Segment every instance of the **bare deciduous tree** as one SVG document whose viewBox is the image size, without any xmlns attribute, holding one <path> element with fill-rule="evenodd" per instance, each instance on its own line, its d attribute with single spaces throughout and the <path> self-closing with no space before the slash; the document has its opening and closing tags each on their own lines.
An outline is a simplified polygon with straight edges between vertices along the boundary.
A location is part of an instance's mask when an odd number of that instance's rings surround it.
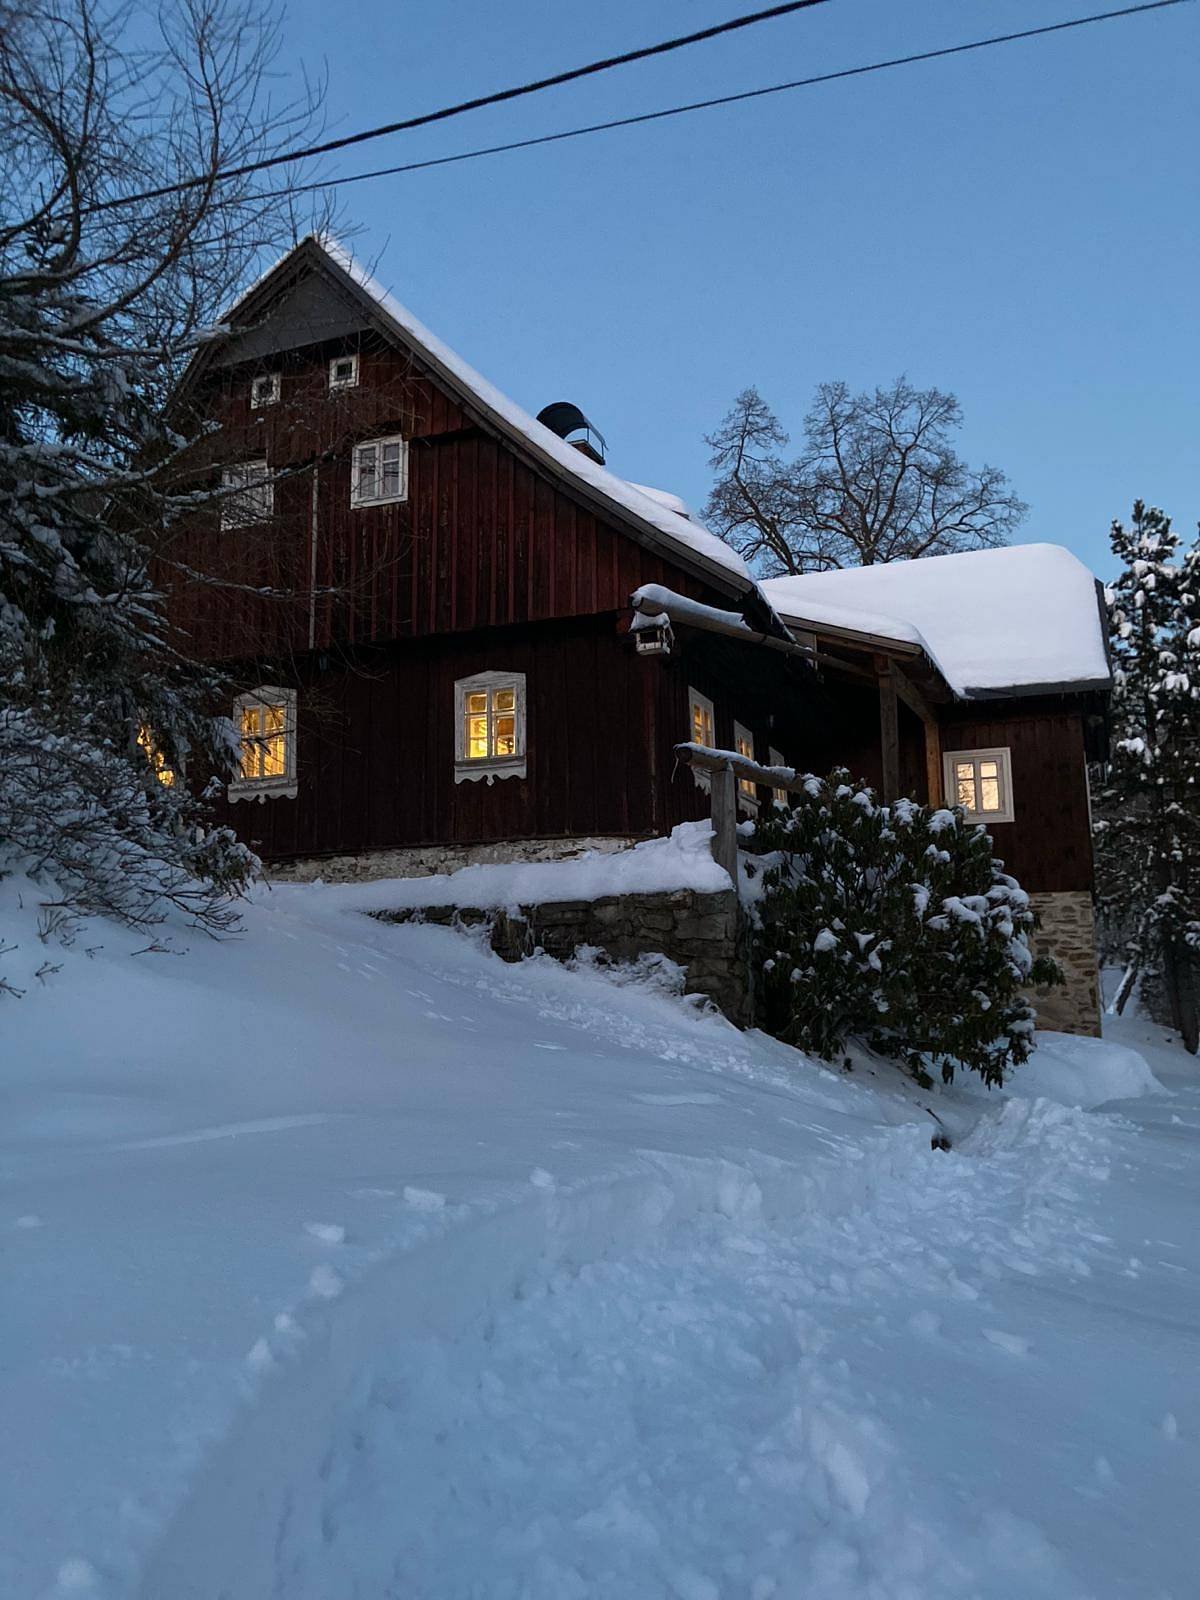
<svg viewBox="0 0 1200 1600">
<path fill-rule="evenodd" d="M 278 37 L 277 16 L 244 0 L 179 0 L 156 11 L 116 0 L 0 0 L 0 650 L 0 871 L 17 864 L 46 875 L 71 905 L 145 923 L 174 903 L 211 928 L 228 924 L 227 896 L 242 884 L 254 861 L 227 830 L 206 828 L 204 808 L 175 777 L 190 757 L 211 771 L 229 769 L 230 725 L 210 716 L 214 678 L 171 647 L 153 574 L 155 557 L 204 500 L 166 406 L 181 370 L 262 251 L 291 241 L 296 223 L 286 193 L 289 168 L 225 178 L 222 173 L 283 152 L 313 132 L 321 97 L 307 85 L 287 104 L 274 101 L 268 76 Z"/>
<path fill-rule="evenodd" d="M 783 457 L 789 438 L 756 389 L 744 390 L 716 432 L 708 437 L 716 479 L 706 510 L 707 523 L 767 576 L 873 564 L 1001 545 L 1026 514 L 1026 506 L 1010 491 L 1005 474 L 995 467 L 970 468 L 951 448 L 950 437 L 963 421 L 958 399 L 935 388 L 917 390 L 902 377 L 889 387 L 854 395 L 843 382 L 821 384 L 804 422 L 805 448 L 793 461 Z"/>
</svg>

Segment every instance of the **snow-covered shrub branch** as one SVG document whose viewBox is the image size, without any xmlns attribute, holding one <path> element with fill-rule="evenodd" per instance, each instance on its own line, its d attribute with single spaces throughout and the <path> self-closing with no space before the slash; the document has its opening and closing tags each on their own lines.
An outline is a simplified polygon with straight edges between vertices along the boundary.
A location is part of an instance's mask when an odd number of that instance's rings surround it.
<svg viewBox="0 0 1200 1600">
<path fill-rule="evenodd" d="M 1025 988 L 1062 981 L 1055 963 L 1032 953 L 1029 941 L 1036 924 L 1027 896 L 993 856 L 990 836 L 957 808 L 932 810 L 905 799 L 884 806 L 840 769 L 826 778 L 810 777 L 790 810 L 779 809 L 755 824 L 751 848 L 762 857 L 765 888 L 757 909 L 753 960 L 761 1015 L 768 1030 L 827 1061 L 839 1057 L 852 1036 L 903 1062 L 921 1082 L 937 1069 L 948 1082 L 960 1065 L 976 1072 L 990 1085 L 1001 1083 L 1007 1066 L 1027 1059 L 1036 1018 Z"/>
<path fill-rule="evenodd" d="M 0 869 L 36 871 L 81 910 L 104 911 L 143 925 L 174 905 L 218 930 L 255 863 L 226 830 L 210 830 L 188 779 L 228 774 L 233 759 L 227 722 L 214 714 L 229 698 L 217 675 L 190 662 L 166 623 L 163 588 L 178 531 L 220 494 L 195 468 L 197 432 L 172 404 L 180 373 L 264 248 L 274 248 L 294 235 L 282 171 L 224 179 L 220 173 L 304 140 L 318 105 L 307 88 L 290 106 L 274 102 L 265 82 L 278 34 L 275 14 L 234 0 L 190 0 L 155 11 L 108 0 L 0 0 L 0 477 Z M 177 181 L 178 191 L 138 198 Z"/>
</svg>

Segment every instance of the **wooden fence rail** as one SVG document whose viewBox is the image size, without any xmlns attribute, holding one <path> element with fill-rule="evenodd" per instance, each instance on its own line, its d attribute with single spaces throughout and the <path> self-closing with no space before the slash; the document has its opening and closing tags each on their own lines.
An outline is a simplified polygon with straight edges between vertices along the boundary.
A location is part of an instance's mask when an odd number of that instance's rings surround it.
<svg viewBox="0 0 1200 1600">
<path fill-rule="evenodd" d="M 765 767 L 734 751 L 717 750 L 690 742 L 675 745 L 675 755 L 681 763 L 709 774 L 713 828 L 712 855 L 717 864 L 727 871 L 737 886 L 737 783 L 740 778 L 774 790 L 797 792 L 803 791 L 805 778 L 788 767 Z"/>
</svg>

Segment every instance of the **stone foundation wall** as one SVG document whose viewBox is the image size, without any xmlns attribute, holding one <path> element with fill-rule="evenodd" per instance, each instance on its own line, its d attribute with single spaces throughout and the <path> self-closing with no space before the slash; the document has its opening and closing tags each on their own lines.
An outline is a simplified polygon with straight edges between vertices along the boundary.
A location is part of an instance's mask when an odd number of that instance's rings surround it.
<svg viewBox="0 0 1200 1600">
<path fill-rule="evenodd" d="M 539 948 L 557 959 L 568 959 L 581 946 L 600 948 L 615 960 L 634 960 L 648 952 L 661 953 L 686 970 L 685 993 L 708 996 L 728 1018 L 745 1027 L 750 1021 L 750 1001 L 739 904 L 733 890 L 715 893 L 681 890 L 519 906 L 516 914 L 448 906 L 374 913 L 385 920 L 468 926 L 488 925 L 491 946 L 504 960 L 517 961 Z"/>
<path fill-rule="evenodd" d="M 1090 892 L 1031 893 L 1031 903 L 1043 923 L 1034 941 L 1036 953 L 1050 955 L 1059 963 L 1067 980 L 1065 986 L 1033 991 L 1039 1028 L 1098 1037 L 1101 1031 L 1101 1010 L 1093 901 Z"/>
<path fill-rule="evenodd" d="M 637 841 L 634 836 L 571 837 L 509 841 L 472 845 L 447 844 L 375 850 L 354 854 L 303 858 L 267 865 L 267 877 L 273 881 L 306 883 L 318 879 L 330 883 L 366 881 L 395 877 L 414 877 L 448 873 L 470 865 L 557 861 L 571 859 L 589 851 L 610 853 L 631 848 Z"/>
</svg>

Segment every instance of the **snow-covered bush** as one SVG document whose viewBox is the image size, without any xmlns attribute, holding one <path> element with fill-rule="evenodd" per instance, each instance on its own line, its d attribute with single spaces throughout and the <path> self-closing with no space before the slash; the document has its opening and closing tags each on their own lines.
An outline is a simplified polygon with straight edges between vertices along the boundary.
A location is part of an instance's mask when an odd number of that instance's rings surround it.
<svg viewBox="0 0 1200 1600">
<path fill-rule="evenodd" d="M 959 1065 L 978 1072 L 988 1085 L 1000 1084 L 1007 1066 L 1027 1059 L 1036 1018 L 1024 987 L 1062 981 L 1057 966 L 1029 949 L 1035 920 L 1026 895 L 993 856 L 990 837 L 957 808 L 932 810 L 905 799 L 883 806 L 843 770 L 824 778 L 810 777 L 790 810 L 778 810 L 756 824 L 751 848 L 763 857 L 764 893 L 758 904 L 754 956 L 759 1013 L 767 1030 L 828 1061 L 839 1057 L 851 1036 L 900 1061 L 922 1082 L 937 1068 L 948 1082 Z"/>
<path fill-rule="evenodd" d="M 103 911 L 141 926 L 180 906 L 212 930 L 228 926 L 230 902 L 256 866 L 228 829 L 207 828 L 203 800 L 188 786 L 232 771 L 229 723 L 212 711 L 231 697 L 217 674 L 189 661 L 190 642 L 171 633 L 164 593 L 180 574 L 179 537 L 191 518 L 217 516 L 217 487 L 189 453 L 189 421 L 173 400 L 180 373 L 211 332 L 214 314 L 273 238 L 290 236 L 292 218 L 268 185 L 220 178 L 307 127 L 306 107 L 283 108 L 263 87 L 273 45 L 273 22 L 239 0 L 160 7 L 161 38 L 130 25 L 127 9 L 109 0 L 11 6 L 0 0 L 0 474 L 0 873 L 22 871 L 49 885 L 76 911 Z"/>
</svg>

